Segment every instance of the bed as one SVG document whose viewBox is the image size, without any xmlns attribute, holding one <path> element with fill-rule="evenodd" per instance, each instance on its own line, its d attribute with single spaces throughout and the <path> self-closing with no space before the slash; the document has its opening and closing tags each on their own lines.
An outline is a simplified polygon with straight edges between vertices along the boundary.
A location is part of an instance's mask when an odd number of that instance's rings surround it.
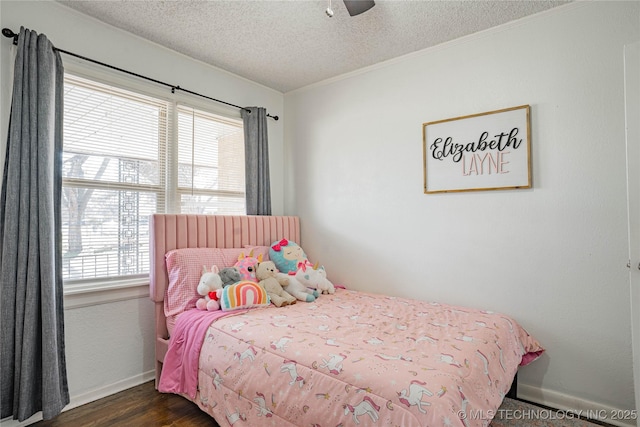
<svg viewBox="0 0 640 427">
<path fill-rule="evenodd" d="M 516 321 L 503 314 L 463 307 L 360 292 L 338 285 L 334 295 L 321 295 L 315 302 L 300 302 L 284 307 L 267 306 L 224 312 L 206 312 L 186 306 L 173 313 L 167 305 L 177 281 L 174 265 L 169 262 L 176 253 L 217 254 L 216 262 L 231 265 L 238 253 L 267 250 L 272 243 L 284 238 L 300 243 L 300 220 L 293 216 L 215 216 L 154 214 L 150 220 L 150 298 L 155 302 L 156 332 L 156 386 L 159 391 L 179 394 L 193 401 L 221 425 L 274 426 L 348 426 L 352 425 L 419 426 L 487 426 L 505 396 L 513 392 L 518 367 L 534 361 L 545 350 Z"/>
</svg>

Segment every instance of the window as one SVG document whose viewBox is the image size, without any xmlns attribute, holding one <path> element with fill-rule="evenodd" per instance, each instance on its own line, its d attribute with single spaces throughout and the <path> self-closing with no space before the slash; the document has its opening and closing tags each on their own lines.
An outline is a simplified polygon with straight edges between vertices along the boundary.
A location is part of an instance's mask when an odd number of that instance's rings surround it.
<svg viewBox="0 0 640 427">
<path fill-rule="evenodd" d="M 225 119 L 208 113 L 183 106 L 178 106 L 178 191 L 181 210 L 182 213 L 242 215 L 246 213 L 245 200 L 244 138 L 242 123 L 240 120 Z"/>
<path fill-rule="evenodd" d="M 149 215 L 158 212 L 245 214 L 244 183 L 244 143 L 242 123 L 239 119 L 226 118 L 168 101 L 67 74 L 65 78 L 62 208 L 63 274 L 65 285 L 92 287 L 97 283 L 149 277 Z M 176 133 L 172 131 L 171 123 L 177 123 Z"/>
</svg>

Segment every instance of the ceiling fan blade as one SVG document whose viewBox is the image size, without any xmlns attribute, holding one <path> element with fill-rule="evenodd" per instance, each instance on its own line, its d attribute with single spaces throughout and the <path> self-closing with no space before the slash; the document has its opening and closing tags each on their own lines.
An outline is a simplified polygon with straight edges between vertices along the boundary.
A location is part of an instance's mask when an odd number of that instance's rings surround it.
<svg viewBox="0 0 640 427">
<path fill-rule="evenodd" d="M 343 0 L 346 7 L 350 15 L 351 16 L 355 16 L 364 12 L 372 8 L 375 4 L 374 0 Z"/>
</svg>

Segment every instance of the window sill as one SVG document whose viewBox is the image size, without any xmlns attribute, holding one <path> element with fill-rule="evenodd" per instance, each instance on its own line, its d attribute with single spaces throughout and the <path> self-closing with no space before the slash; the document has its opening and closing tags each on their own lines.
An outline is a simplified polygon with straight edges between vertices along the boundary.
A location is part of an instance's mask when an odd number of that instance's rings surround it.
<svg viewBox="0 0 640 427">
<path fill-rule="evenodd" d="M 64 289 L 64 309 L 71 309 L 109 303 L 133 299 L 149 297 L 149 283 L 147 279 L 138 279 L 140 278 L 113 282 L 93 283 L 90 285 L 66 285 Z"/>
</svg>

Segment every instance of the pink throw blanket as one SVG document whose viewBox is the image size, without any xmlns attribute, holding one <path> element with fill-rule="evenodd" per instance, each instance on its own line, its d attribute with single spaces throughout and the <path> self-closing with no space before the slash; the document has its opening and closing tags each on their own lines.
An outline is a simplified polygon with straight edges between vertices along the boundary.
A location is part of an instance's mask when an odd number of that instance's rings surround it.
<svg viewBox="0 0 640 427">
<path fill-rule="evenodd" d="M 196 309 L 192 309 L 183 313 L 178 317 L 171 337 L 168 351 L 165 357 L 158 389 L 160 392 L 181 394 L 185 393 L 193 399 L 196 395 L 200 352 L 206 331 L 213 321 L 225 316 L 243 313 L 247 310 L 240 310 L 232 312 L 214 311 L 204 311 Z"/>
</svg>

